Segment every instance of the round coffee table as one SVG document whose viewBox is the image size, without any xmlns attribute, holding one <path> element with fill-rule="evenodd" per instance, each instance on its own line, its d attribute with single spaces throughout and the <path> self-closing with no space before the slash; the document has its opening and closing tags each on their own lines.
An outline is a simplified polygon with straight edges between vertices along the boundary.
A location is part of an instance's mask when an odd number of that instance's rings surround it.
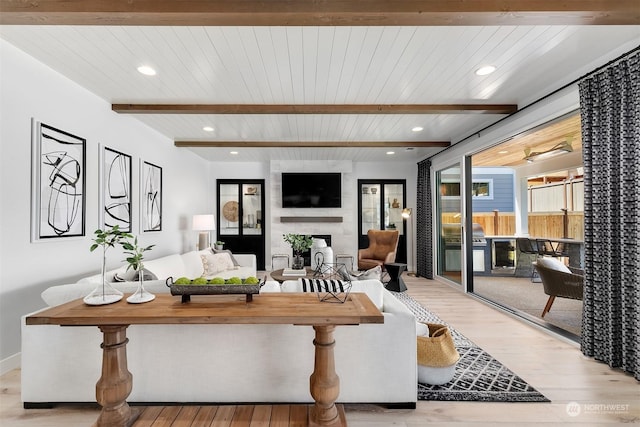
<svg viewBox="0 0 640 427">
<path fill-rule="evenodd" d="M 289 275 L 285 276 L 283 273 L 285 269 L 281 269 L 275 270 L 270 273 L 271 278 L 281 283 L 287 280 L 295 280 L 301 277 L 308 278 L 313 278 L 314 274 L 314 271 L 310 266 L 305 267 L 306 275 Z"/>
</svg>

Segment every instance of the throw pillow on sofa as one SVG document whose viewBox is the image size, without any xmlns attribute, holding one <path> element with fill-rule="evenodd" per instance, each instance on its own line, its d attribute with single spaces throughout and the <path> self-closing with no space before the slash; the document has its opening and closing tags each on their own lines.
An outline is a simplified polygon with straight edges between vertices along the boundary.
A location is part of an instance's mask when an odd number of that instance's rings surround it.
<svg viewBox="0 0 640 427">
<path fill-rule="evenodd" d="M 381 280 L 382 270 L 381 266 L 377 266 L 363 272 L 348 273 L 345 268 L 340 270 L 342 275 L 345 280 L 350 280 L 354 281 L 359 280 L 369 280 L 374 279 Z"/>
<path fill-rule="evenodd" d="M 215 254 L 201 254 L 204 272 L 204 276 L 207 277 L 211 276 L 217 273 L 229 270 L 236 269 L 236 267 L 231 259 L 231 256 L 227 253 L 219 253 Z"/>
<path fill-rule="evenodd" d="M 233 255 L 231 251 L 226 249 L 221 250 L 213 248 L 212 249 L 214 254 L 224 253 L 228 253 L 231 258 L 232 261 L 235 267 L 240 266 L 240 265 L 236 259 Z"/>
<path fill-rule="evenodd" d="M 332 279 L 317 279 L 299 278 L 300 282 L 302 286 L 302 292 L 324 292 L 328 290 L 332 292 L 347 292 L 351 289 L 351 284 L 349 281 L 345 281 Z"/>
<path fill-rule="evenodd" d="M 135 270 L 131 269 L 123 273 L 114 273 L 114 282 L 120 282 L 139 281 L 139 272 Z M 154 274 L 145 268 L 143 268 L 142 271 L 144 281 L 154 280 L 158 280 L 155 274 Z"/>
</svg>

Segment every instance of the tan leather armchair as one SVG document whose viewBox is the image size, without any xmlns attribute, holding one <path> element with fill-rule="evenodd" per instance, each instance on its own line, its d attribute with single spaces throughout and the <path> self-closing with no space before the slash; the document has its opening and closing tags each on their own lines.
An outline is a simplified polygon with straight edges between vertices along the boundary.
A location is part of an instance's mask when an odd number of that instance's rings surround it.
<svg viewBox="0 0 640 427">
<path fill-rule="evenodd" d="M 384 263 L 395 263 L 399 236 L 398 230 L 376 230 L 370 229 L 367 234 L 369 241 L 369 247 L 358 251 L 358 270 L 367 270 L 380 265 L 384 270 Z"/>
</svg>

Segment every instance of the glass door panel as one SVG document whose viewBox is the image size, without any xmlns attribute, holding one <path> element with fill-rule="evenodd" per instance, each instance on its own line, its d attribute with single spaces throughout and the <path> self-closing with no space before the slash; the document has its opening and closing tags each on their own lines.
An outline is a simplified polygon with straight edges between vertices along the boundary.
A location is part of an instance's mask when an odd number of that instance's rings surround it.
<svg viewBox="0 0 640 427">
<path fill-rule="evenodd" d="M 381 224 L 380 206 L 381 204 L 381 184 L 373 184 L 365 185 L 367 184 L 361 186 L 361 190 L 362 194 L 361 199 L 362 204 L 361 219 L 361 229 L 365 234 L 370 229 L 382 229 Z"/>
<path fill-rule="evenodd" d="M 385 208 L 385 229 L 398 230 L 400 235 L 404 235 L 404 222 L 402 216 L 402 209 L 404 208 L 403 199 L 404 186 L 400 184 L 384 184 L 384 193 L 386 197 Z"/>
<path fill-rule="evenodd" d="M 243 220 L 243 235 L 258 235 L 262 234 L 262 212 L 261 208 L 262 186 L 263 185 L 251 183 L 251 184 L 242 184 L 242 202 Z"/>
<path fill-rule="evenodd" d="M 406 262 L 406 240 L 404 235 L 405 221 L 401 214 L 406 202 L 406 181 L 391 179 L 359 179 L 358 184 L 359 197 L 358 204 L 359 231 L 358 244 L 359 249 L 368 247 L 369 243 L 367 234 L 369 230 L 399 230 L 398 248 L 396 256 L 396 262 Z"/>
<path fill-rule="evenodd" d="M 256 254 L 257 270 L 265 270 L 265 236 L 267 224 L 264 217 L 265 207 L 264 180 L 242 179 L 217 179 L 218 197 L 217 201 L 218 221 L 218 240 L 225 242 L 224 248 L 239 254 Z"/>
<path fill-rule="evenodd" d="M 462 284 L 462 245 L 463 241 L 462 228 L 461 170 L 459 166 L 455 166 L 436 172 L 436 183 L 438 190 L 437 201 L 437 218 L 439 231 L 437 235 L 437 271 L 439 275 L 459 284 Z"/>
<path fill-rule="evenodd" d="M 240 208 L 238 190 L 238 184 L 221 184 L 219 187 L 219 201 L 220 211 L 218 215 L 220 219 L 220 228 L 218 232 L 219 235 L 239 235 L 240 231 L 239 225 L 240 223 Z"/>
</svg>

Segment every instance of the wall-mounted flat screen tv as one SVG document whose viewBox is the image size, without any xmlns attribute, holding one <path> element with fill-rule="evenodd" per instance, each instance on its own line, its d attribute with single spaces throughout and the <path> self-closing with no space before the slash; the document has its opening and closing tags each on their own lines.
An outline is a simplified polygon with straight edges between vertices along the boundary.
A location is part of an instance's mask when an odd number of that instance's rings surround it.
<svg viewBox="0 0 640 427">
<path fill-rule="evenodd" d="M 282 173 L 282 204 L 283 208 L 337 208 L 341 207 L 341 173 Z"/>
</svg>

